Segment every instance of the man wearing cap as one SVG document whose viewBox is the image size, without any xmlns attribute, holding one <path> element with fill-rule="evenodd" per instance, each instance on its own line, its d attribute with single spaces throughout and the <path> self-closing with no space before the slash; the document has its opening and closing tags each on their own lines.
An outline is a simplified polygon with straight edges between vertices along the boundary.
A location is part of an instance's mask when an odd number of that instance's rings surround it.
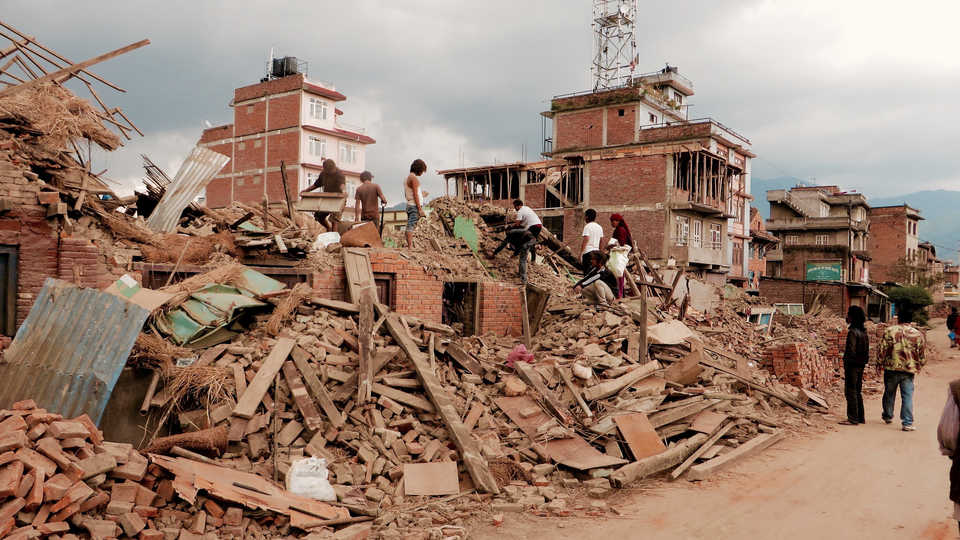
<svg viewBox="0 0 960 540">
<path fill-rule="evenodd" d="M 364 171 L 360 176 L 361 184 L 356 190 L 356 209 L 361 221 L 371 221 L 376 224 L 379 220 L 378 199 L 383 205 L 387 205 L 387 200 L 383 194 L 379 185 L 372 182 L 373 174 L 368 171 Z"/>
</svg>

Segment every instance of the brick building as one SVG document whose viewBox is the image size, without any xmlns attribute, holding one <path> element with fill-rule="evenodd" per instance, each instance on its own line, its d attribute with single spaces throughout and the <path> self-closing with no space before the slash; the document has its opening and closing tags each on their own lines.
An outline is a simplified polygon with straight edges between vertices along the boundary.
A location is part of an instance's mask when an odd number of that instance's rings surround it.
<svg viewBox="0 0 960 540">
<path fill-rule="evenodd" d="M 920 262 L 921 257 L 918 232 L 919 222 L 924 219 L 919 210 L 902 203 L 902 205 L 874 207 L 869 210 L 870 219 L 868 247 L 871 257 L 871 280 L 876 283 L 893 282 L 916 283 L 918 274 L 924 270 Z"/>
<path fill-rule="evenodd" d="M 749 272 L 744 254 L 749 251 L 750 159 L 754 157 L 749 140 L 712 119 L 687 120 L 685 112 L 686 100 L 694 93 L 692 83 L 671 66 L 662 71 L 635 78 L 633 83 L 619 88 L 554 97 L 550 110 L 542 113 L 552 135 L 545 136 L 543 153 L 547 161 L 444 170 L 437 172 L 447 178 L 447 192 L 461 198 L 482 198 L 504 206 L 517 196 L 539 212 L 547 229 L 577 249 L 586 208 L 598 211 L 598 221 L 609 235 L 609 215 L 622 213 L 640 247 L 652 261 L 663 263 L 672 257 L 697 277 L 721 283 L 728 273 L 744 281 Z"/>
<path fill-rule="evenodd" d="M 770 217 L 766 222 L 766 228 L 780 240 L 779 246 L 768 253 L 767 274 L 771 276 L 807 280 L 869 283 L 869 260 L 867 239 L 870 227 L 869 207 L 863 194 L 843 192 L 836 186 L 816 186 L 812 187 L 795 187 L 789 190 L 772 190 L 767 192 L 767 198 L 770 203 Z"/>
<path fill-rule="evenodd" d="M 306 75 L 288 66 L 282 70 L 273 70 L 273 76 L 255 84 L 235 89 L 230 105 L 234 112 L 234 123 L 205 129 L 198 144 L 231 157 L 230 161 L 210 183 L 206 189 L 206 205 L 215 208 L 226 206 L 235 201 L 259 205 L 265 197 L 271 203 L 285 202 L 280 170 L 281 161 L 285 163 L 289 194 L 294 197 L 315 180 L 325 159 L 332 158 L 347 177 L 348 205 L 353 205 L 353 194 L 365 165 L 366 146 L 375 142 L 363 129 L 345 124 L 339 118 L 343 113 L 337 106 L 347 98 L 330 84 L 308 79 Z"/>
<path fill-rule="evenodd" d="M 774 236 L 766 231 L 763 218 L 756 207 L 750 207 L 750 233 L 751 239 L 748 260 L 748 282 L 750 287 L 755 289 L 759 287 L 759 279 L 766 275 L 767 259 L 767 254 L 769 250 L 774 248 L 779 244 L 779 240 Z"/>
</svg>

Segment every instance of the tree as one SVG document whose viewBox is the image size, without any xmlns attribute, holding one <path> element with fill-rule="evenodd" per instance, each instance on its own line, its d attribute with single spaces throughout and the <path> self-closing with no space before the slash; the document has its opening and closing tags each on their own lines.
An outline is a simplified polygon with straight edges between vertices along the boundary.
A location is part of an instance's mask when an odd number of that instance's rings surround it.
<svg viewBox="0 0 960 540">
<path fill-rule="evenodd" d="M 890 288 L 886 292 L 890 299 L 895 305 L 898 313 L 912 316 L 912 320 L 920 324 L 926 324 L 928 318 L 924 308 L 934 302 L 929 291 L 921 286 L 913 285 L 911 286 L 901 286 Z"/>
</svg>

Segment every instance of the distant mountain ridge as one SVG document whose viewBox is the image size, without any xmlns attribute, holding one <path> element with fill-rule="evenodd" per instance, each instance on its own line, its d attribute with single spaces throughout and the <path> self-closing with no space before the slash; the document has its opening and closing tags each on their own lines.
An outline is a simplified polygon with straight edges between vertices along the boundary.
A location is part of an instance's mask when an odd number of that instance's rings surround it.
<svg viewBox="0 0 960 540">
<path fill-rule="evenodd" d="M 928 241 L 934 244 L 939 259 L 957 262 L 957 251 L 960 240 L 960 220 L 957 216 L 960 205 L 960 191 L 946 190 L 927 190 L 889 197 L 872 197 L 866 192 L 870 206 L 886 206 L 906 204 L 921 211 L 921 216 L 925 218 L 919 225 L 919 236 L 922 241 Z M 792 176 L 783 176 L 769 179 L 756 179 L 752 181 L 752 194 L 755 198 L 753 205 L 757 207 L 765 220 L 769 217 L 769 204 L 766 199 L 766 192 L 770 190 L 789 189 L 798 185 L 816 185 Z"/>
</svg>

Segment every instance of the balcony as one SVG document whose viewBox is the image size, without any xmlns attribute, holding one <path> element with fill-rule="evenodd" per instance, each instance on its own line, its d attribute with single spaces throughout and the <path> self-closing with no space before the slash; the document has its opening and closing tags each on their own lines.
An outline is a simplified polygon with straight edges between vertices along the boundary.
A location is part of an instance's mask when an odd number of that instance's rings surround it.
<svg viewBox="0 0 960 540">
<path fill-rule="evenodd" d="M 669 255 L 675 258 L 678 264 L 695 264 L 725 266 L 727 265 L 724 255 L 723 242 L 706 242 L 700 247 L 694 246 L 689 244 L 685 245 L 675 245 L 678 243 L 674 238 L 668 252 Z"/>
<path fill-rule="evenodd" d="M 829 217 L 809 217 L 789 219 L 783 219 L 767 220 L 765 226 L 768 231 L 790 231 L 813 230 L 827 230 L 850 229 L 857 231 L 864 231 L 868 230 L 869 224 L 864 221 L 854 221 L 846 216 L 833 216 Z"/>
</svg>

